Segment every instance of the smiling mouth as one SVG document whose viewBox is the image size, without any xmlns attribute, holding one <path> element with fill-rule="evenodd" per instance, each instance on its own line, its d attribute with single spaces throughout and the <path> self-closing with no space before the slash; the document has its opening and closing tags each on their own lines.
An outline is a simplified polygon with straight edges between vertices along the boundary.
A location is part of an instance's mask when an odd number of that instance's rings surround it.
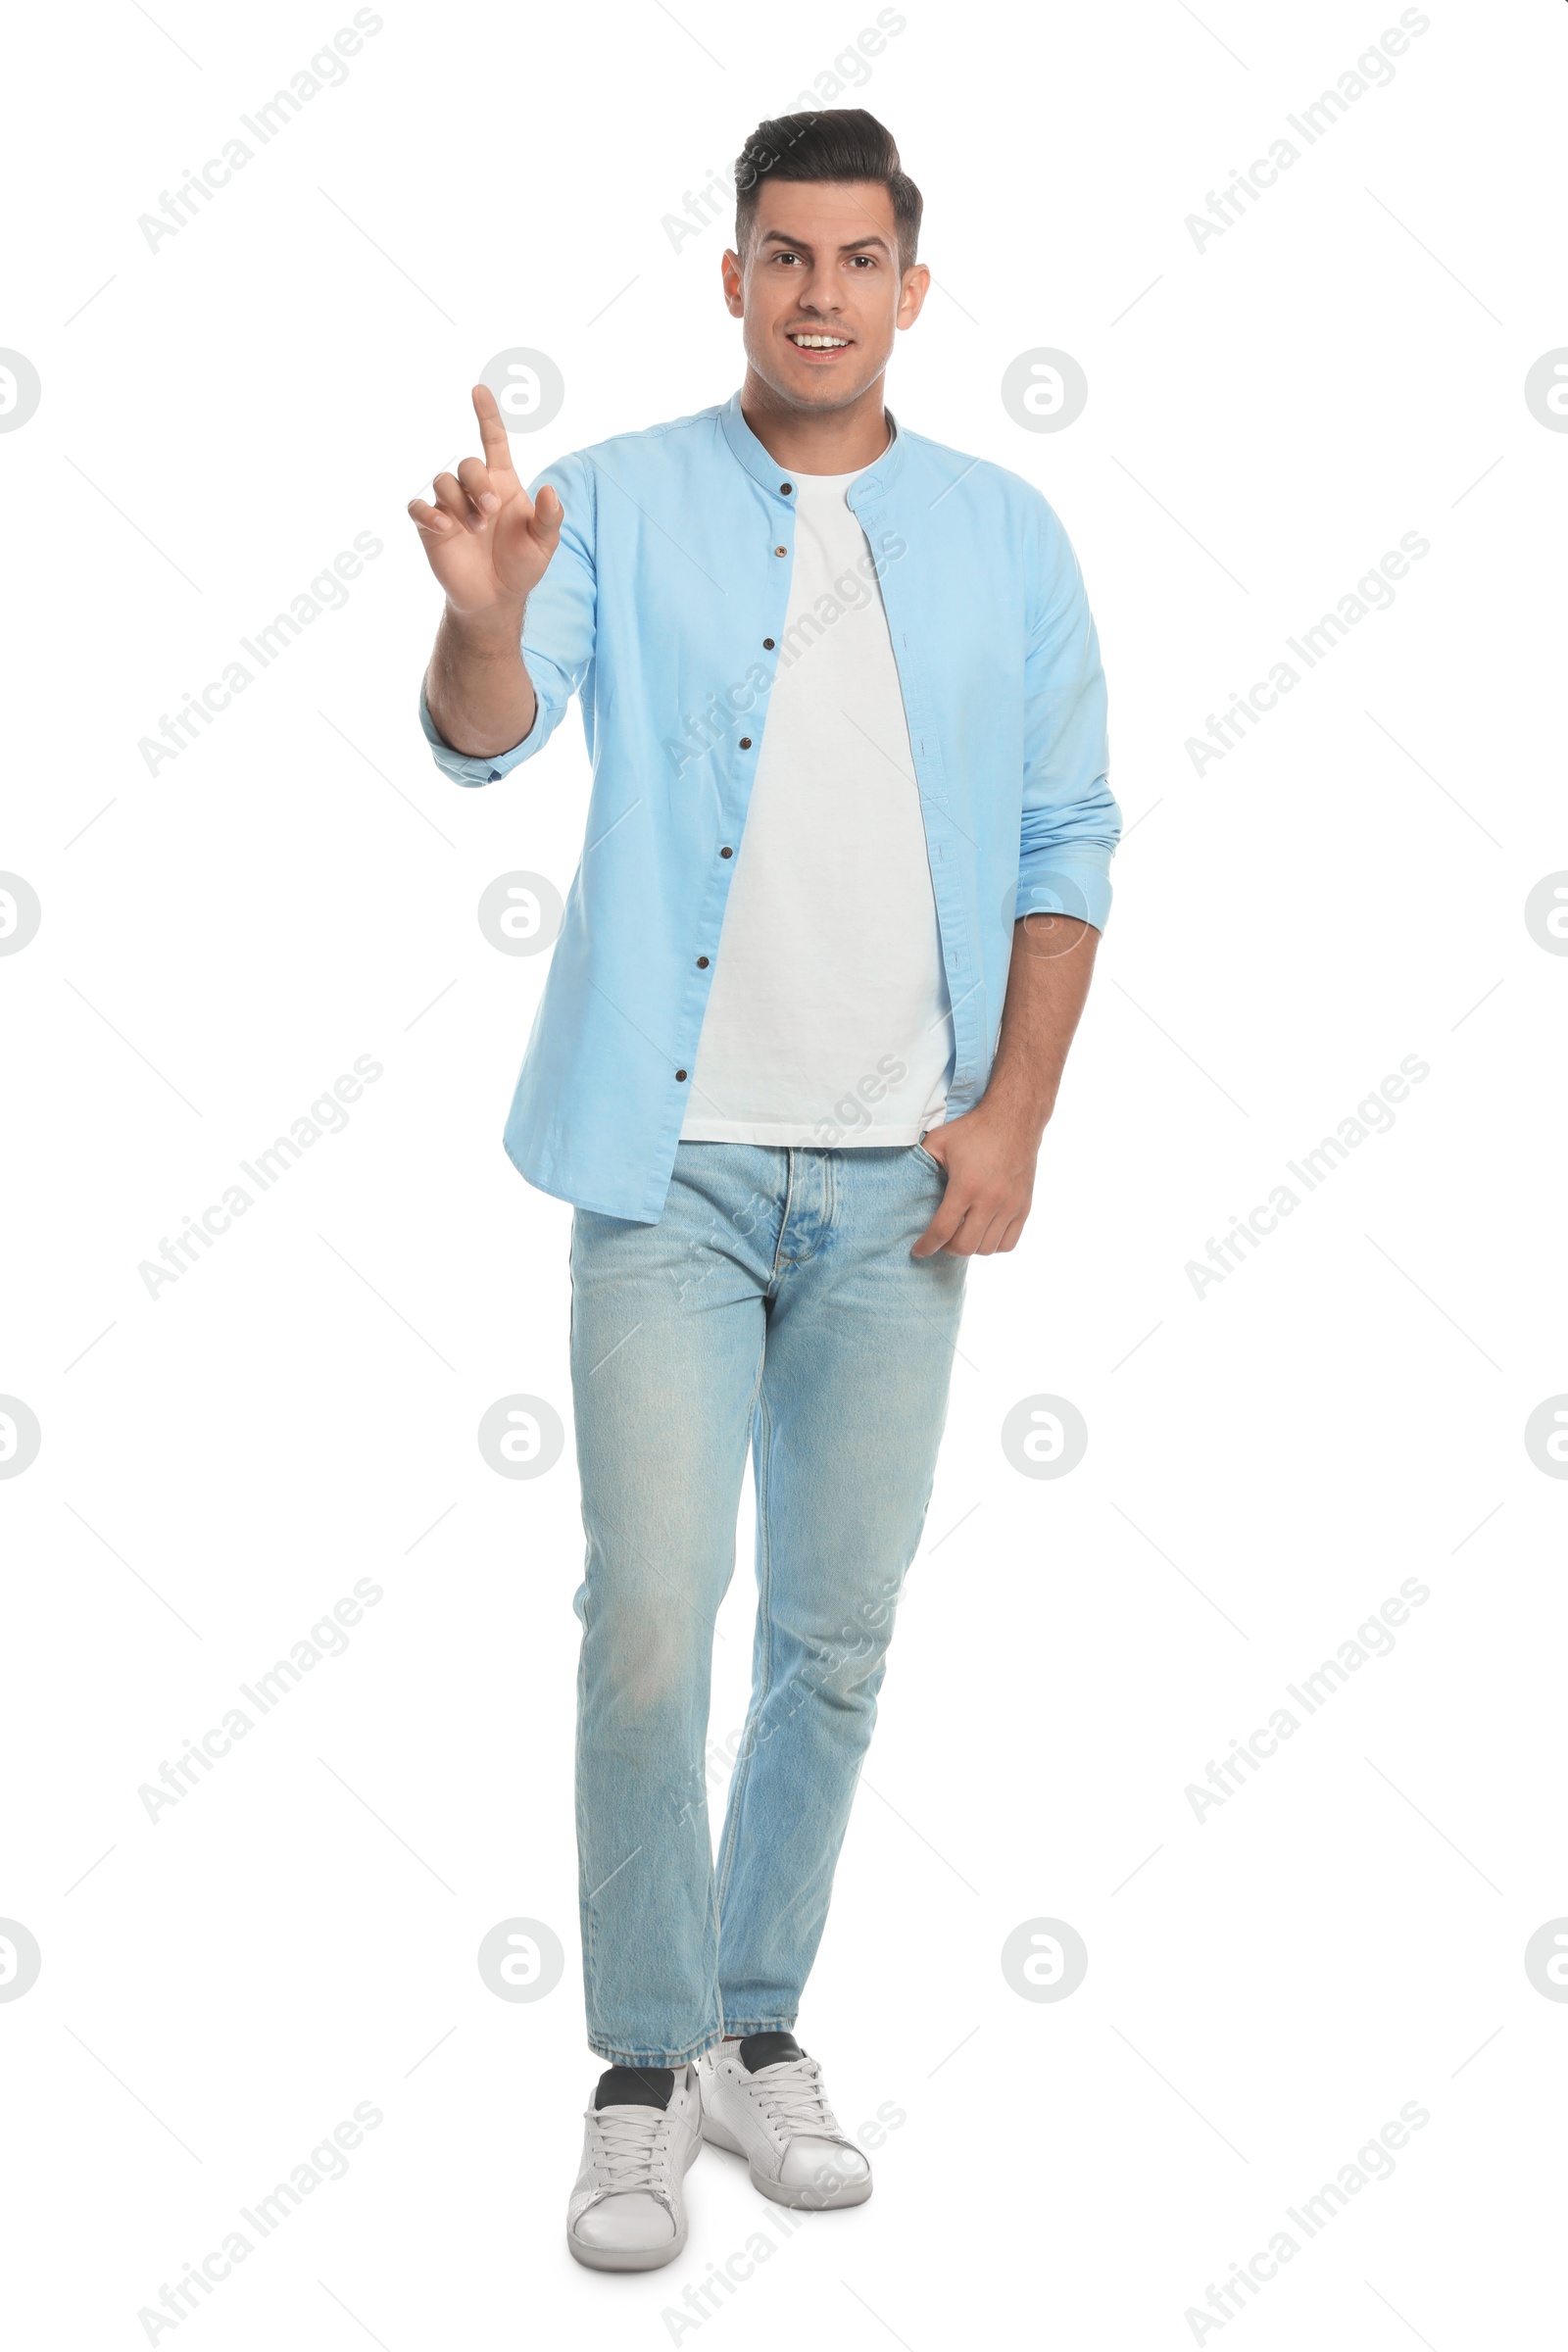
<svg viewBox="0 0 1568 2352">
<path fill-rule="evenodd" d="M 805 330 L 791 330 L 786 338 L 799 350 L 808 352 L 830 352 L 850 347 L 852 339 L 831 334 Z"/>
</svg>

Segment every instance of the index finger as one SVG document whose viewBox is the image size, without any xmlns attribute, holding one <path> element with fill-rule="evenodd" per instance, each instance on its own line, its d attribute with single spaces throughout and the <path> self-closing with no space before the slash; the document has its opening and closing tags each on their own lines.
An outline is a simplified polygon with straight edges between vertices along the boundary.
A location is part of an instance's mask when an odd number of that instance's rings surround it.
<svg viewBox="0 0 1568 2352">
<path fill-rule="evenodd" d="M 495 395 L 487 386 L 481 383 L 472 388 L 472 402 L 480 429 L 486 466 L 491 471 L 500 470 L 514 472 L 508 437 Z"/>
</svg>

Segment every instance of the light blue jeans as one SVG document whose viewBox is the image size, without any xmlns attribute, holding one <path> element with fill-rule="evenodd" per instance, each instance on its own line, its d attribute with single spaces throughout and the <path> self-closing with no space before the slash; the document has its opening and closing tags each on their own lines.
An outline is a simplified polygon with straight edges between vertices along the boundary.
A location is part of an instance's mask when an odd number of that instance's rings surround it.
<svg viewBox="0 0 1568 2352">
<path fill-rule="evenodd" d="M 572 1379 L 587 1557 L 574 1606 L 581 1622 L 576 1792 L 583 1961 L 590 2048 L 613 2063 L 677 2065 L 732 2034 L 791 2027 L 820 1937 L 858 1771 L 872 1732 L 898 1593 L 922 1533 L 945 1415 L 967 1261 L 909 1255 L 945 1189 L 939 1164 L 918 1146 L 829 1151 L 683 1142 L 662 1221 L 650 1226 L 577 1209 L 572 1232 Z M 750 1710 L 736 1763 L 715 1873 L 707 1806 L 705 1761 L 714 1620 L 731 1576 L 747 1447 L 754 1455 L 759 1599 Z"/>
</svg>

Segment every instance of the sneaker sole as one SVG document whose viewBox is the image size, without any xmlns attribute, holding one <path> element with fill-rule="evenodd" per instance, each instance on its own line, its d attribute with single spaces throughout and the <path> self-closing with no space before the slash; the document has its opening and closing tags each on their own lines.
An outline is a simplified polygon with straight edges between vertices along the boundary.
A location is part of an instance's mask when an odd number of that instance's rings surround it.
<svg viewBox="0 0 1568 2352">
<path fill-rule="evenodd" d="M 750 2160 L 741 2142 L 714 2117 L 705 2111 L 702 2123 L 702 2137 L 747 2160 L 751 2180 L 759 2192 L 771 2201 L 790 2208 L 813 2211 L 829 2211 L 860 2204 L 868 2200 L 873 2190 L 869 2172 L 863 2182 L 849 2182 L 841 2193 L 829 2192 L 813 2186 L 791 2187 L 761 2174 Z"/>
</svg>

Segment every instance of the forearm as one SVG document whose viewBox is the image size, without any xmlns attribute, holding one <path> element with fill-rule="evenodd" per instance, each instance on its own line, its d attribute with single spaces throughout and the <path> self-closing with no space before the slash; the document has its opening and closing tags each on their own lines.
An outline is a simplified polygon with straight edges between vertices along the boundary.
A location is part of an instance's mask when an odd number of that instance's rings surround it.
<svg viewBox="0 0 1568 2352">
<path fill-rule="evenodd" d="M 1030 1210 L 1041 1139 L 1054 1105 L 1065 1060 L 1087 995 L 1100 934 L 1077 918 L 1036 914 L 1016 923 L 997 1053 L 985 1092 L 974 1108 L 928 1131 L 924 1146 L 948 1175 L 944 1198 L 910 1253 L 921 1258 L 944 1249 L 956 1255 L 989 1254 L 1014 1248 Z"/>
<path fill-rule="evenodd" d="M 434 725 L 446 743 L 465 756 L 483 758 L 510 752 L 529 734 L 534 721 L 537 701 L 520 650 L 522 612 L 520 607 L 478 615 L 458 615 L 449 605 L 441 620 L 425 680 L 426 701 Z"/>
<path fill-rule="evenodd" d="M 979 1109 L 1038 1143 L 1053 1112 L 1065 1061 L 1089 990 L 1100 935 L 1095 928 L 1072 917 L 1037 914 L 1016 923 L 996 1058 Z"/>
</svg>

